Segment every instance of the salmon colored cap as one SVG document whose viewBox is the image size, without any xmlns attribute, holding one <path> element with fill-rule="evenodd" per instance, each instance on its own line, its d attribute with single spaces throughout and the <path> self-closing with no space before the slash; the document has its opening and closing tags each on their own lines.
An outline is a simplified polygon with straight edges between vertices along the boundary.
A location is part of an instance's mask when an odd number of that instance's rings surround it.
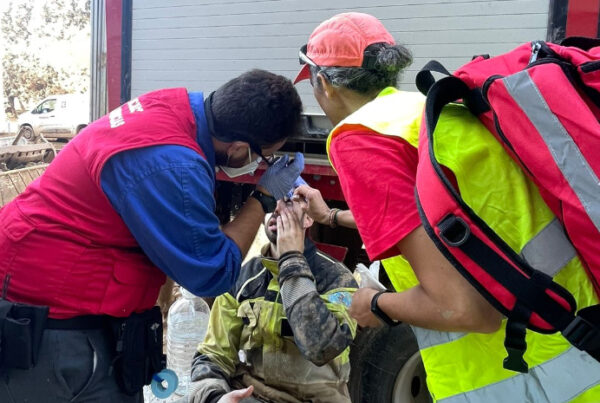
<svg viewBox="0 0 600 403">
<path fill-rule="evenodd" d="M 336 15 L 320 24 L 312 33 L 309 38 L 306 55 L 318 65 L 326 67 L 363 67 L 364 52 L 367 47 L 375 43 L 385 43 L 395 45 L 395 40 L 379 20 L 370 14 L 351 12 Z M 305 63 L 293 83 L 310 78 L 310 67 Z"/>
</svg>

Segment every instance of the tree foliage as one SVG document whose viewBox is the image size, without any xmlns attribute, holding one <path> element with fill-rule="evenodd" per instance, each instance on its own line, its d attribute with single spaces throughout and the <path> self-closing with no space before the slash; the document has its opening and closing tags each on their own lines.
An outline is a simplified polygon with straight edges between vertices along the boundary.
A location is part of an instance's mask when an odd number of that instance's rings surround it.
<svg viewBox="0 0 600 403">
<path fill-rule="evenodd" d="M 40 100 L 49 95 L 55 94 L 87 91 L 89 75 L 89 66 L 82 69 L 77 66 L 65 65 L 64 60 L 43 59 L 41 55 L 44 44 L 55 44 L 64 42 L 64 46 L 69 47 L 74 36 L 90 30 L 90 0 L 47 0 L 43 2 L 33 2 L 26 0 L 9 0 L 5 11 L 0 20 L 2 39 L 5 48 L 2 61 L 4 90 L 4 99 L 11 99 L 17 97 L 26 104 Z"/>
<path fill-rule="evenodd" d="M 84 4 L 77 0 L 71 0 L 67 2 L 64 0 L 55 0 L 50 3 L 46 3 L 43 7 L 42 12 L 43 17 L 46 27 L 42 34 L 47 37 L 54 37 L 59 40 L 69 40 L 74 30 L 82 30 L 89 26 L 90 16 L 90 2 L 85 0 Z"/>
</svg>

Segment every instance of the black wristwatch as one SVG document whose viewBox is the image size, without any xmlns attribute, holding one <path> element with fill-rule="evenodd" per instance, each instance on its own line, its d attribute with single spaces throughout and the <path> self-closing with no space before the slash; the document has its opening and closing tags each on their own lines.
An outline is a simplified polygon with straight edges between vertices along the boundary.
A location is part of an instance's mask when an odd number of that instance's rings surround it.
<svg viewBox="0 0 600 403">
<path fill-rule="evenodd" d="M 276 207 L 276 201 L 274 197 L 267 195 L 260 191 L 255 189 L 251 193 L 249 196 L 254 198 L 259 201 L 265 213 L 269 213 L 274 211 Z"/>
<path fill-rule="evenodd" d="M 379 296 L 385 293 L 390 292 L 394 292 L 389 290 L 383 290 L 385 291 L 380 291 L 376 293 L 373 297 L 371 301 L 371 312 L 379 319 L 386 324 L 390 326 L 397 326 L 402 322 L 392 320 L 389 316 L 378 307 L 377 303 Z"/>
</svg>

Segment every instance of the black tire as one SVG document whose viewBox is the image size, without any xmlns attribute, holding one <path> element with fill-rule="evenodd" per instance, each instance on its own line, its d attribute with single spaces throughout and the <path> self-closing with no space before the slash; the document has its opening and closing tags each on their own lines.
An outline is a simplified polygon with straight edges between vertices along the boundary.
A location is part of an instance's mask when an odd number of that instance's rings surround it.
<svg viewBox="0 0 600 403">
<path fill-rule="evenodd" d="M 426 384 L 424 372 L 418 351 L 418 347 L 414 334 L 408 325 L 402 324 L 395 327 L 384 326 L 377 328 L 369 328 L 360 330 L 351 347 L 350 356 L 351 368 L 349 387 L 352 402 L 369 403 L 385 403 L 394 401 L 403 403 L 422 402 L 431 402 Z M 396 380 L 403 380 L 396 385 Z"/>
</svg>

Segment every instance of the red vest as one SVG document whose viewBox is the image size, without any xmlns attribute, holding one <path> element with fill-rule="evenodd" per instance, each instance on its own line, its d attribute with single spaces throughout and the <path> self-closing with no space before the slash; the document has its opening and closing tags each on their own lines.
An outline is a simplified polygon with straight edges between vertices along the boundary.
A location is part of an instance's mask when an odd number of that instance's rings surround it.
<svg viewBox="0 0 600 403">
<path fill-rule="evenodd" d="M 50 318 L 65 318 L 88 314 L 104 314 L 121 317 L 150 308 L 155 304 L 159 290 L 165 279 L 164 274 L 150 262 L 120 217 L 112 207 L 100 186 L 100 175 L 105 162 L 112 156 L 122 151 L 156 145 L 167 144 L 187 146 L 204 156 L 196 140 L 196 125 L 186 89 L 181 88 L 155 91 L 138 97 L 91 124 L 63 149 L 41 177 L 29 185 L 21 195 L 0 210 L 0 283 L 9 277 L 7 300 L 50 306 Z"/>
</svg>

